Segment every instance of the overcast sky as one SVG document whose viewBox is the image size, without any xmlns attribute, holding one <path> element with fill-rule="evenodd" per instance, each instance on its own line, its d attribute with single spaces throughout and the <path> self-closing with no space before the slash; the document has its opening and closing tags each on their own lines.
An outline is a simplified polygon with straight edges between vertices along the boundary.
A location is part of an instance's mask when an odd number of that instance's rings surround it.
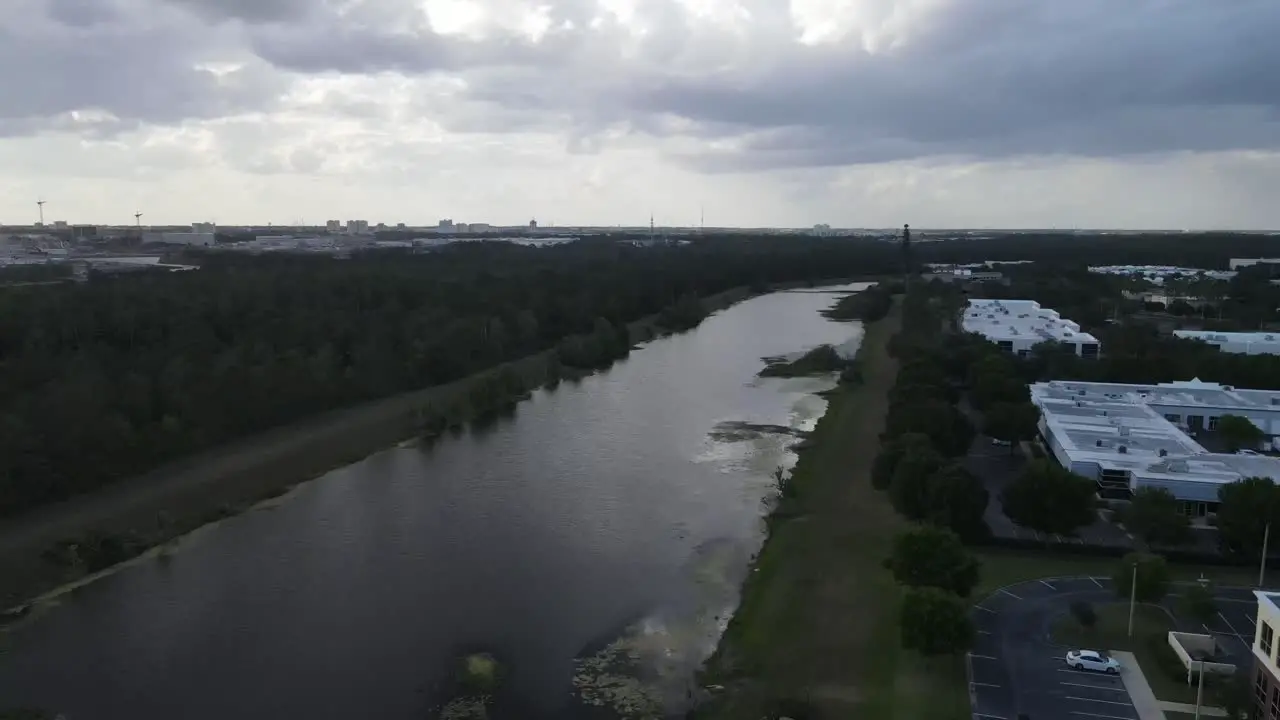
<svg viewBox="0 0 1280 720">
<path fill-rule="evenodd" d="M 1 0 L 0 5 L 0 222 L 33 223 L 42 196 L 48 221 L 128 223 L 139 209 L 145 223 L 322 223 L 329 218 L 431 224 L 440 218 L 500 224 L 645 224 L 696 225 L 705 207 L 706 225 L 996 227 L 1280 228 L 1280 0 Z"/>
</svg>

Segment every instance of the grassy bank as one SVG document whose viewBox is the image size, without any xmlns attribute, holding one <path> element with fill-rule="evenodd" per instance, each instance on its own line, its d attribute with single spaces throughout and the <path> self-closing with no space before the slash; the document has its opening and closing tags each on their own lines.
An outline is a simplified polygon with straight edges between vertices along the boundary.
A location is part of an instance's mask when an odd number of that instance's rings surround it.
<svg viewBox="0 0 1280 720">
<path fill-rule="evenodd" d="M 770 535 L 743 590 L 742 601 L 702 679 L 704 685 L 723 685 L 719 697 L 699 710 L 699 717 L 757 720 L 789 698 L 806 702 L 828 717 L 892 717 L 897 650 L 896 609 L 899 590 L 881 564 L 901 523 L 883 495 L 872 488 L 869 476 L 898 364 L 887 352 L 888 340 L 900 324 L 900 309 L 895 306 L 887 317 L 868 326 L 858 355 L 864 382 L 844 385 L 829 395 L 829 408 L 813 433 L 814 445 L 802 451 L 790 482 L 794 493 L 770 519 Z"/>
<path fill-rule="evenodd" d="M 235 515 L 288 492 L 295 485 L 362 458 L 418 434 L 423 406 L 448 406 L 471 393 L 475 385 L 492 374 L 492 369 L 465 379 L 329 413 L 209 451 L 104 489 L 0 524 L 0 609 L 14 607 L 67 589 L 103 575 L 102 568 L 69 568 L 42 557 L 51 546 L 93 533 L 129 538 L 140 547 L 163 545 L 208 524 Z M 546 378 L 551 350 L 507 364 L 533 388 Z M 720 310 L 754 295 L 744 288 L 704 299 L 707 311 Z M 631 324 L 628 328 L 634 343 L 663 334 L 655 316 Z"/>
</svg>

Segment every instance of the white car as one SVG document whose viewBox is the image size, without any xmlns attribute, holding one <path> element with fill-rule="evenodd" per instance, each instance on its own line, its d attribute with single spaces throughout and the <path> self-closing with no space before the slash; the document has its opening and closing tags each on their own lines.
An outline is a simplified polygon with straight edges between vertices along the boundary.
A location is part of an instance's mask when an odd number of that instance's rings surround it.
<svg viewBox="0 0 1280 720">
<path fill-rule="evenodd" d="M 1241 449 L 1236 452 L 1237 455 L 1254 456 L 1258 456 L 1261 454 L 1256 451 L 1247 449 Z"/>
<path fill-rule="evenodd" d="M 1119 673 L 1120 665 L 1118 661 L 1098 651 L 1081 649 L 1069 651 L 1065 657 L 1066 664 L 1070 667 L 1077 670 L 1087 670 L 1115 674 Z"/>
</svg>

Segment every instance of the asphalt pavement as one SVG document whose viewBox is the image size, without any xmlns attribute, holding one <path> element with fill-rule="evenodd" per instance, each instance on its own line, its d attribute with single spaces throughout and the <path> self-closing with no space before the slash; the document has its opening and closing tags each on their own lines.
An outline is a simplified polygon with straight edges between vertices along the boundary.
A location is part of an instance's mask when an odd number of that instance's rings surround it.
<svg viewBox="0 0 1280 720">
<path fill-rule="evenodd" d="M 1035 580 L 1000 589 L 975 606 L 973 616 L 979 634 L 968 658 L 974 720 L 1014 720 L 1023 712 L 1033 720 L 1139 720 L 1121 677 L 1067 668 L 1064 657 L 1069 648 L 1056 645 L 1050 640 L 1050 627 L 1054 618 L 1069 611 L 1071 601 L 1081 600 L 1096 604 L 1118 600 L 1109 579 L 1084 577 Z M 1228 588 L 1215 592 L 1220 614 L 1205 628 L 1217 635 L 1229 654 L 1248 658 L 1252 643 L 1256 603 L 1249 588 Z M 1181 621 L 1176 625 L 1183 630 L 1204 632 Z M 1171 595 L 1164 603 L 1169 610 L 1177 600 Z"/>
<path fill-rule="evenodd" d="M 1134 542 L 1123 530 L 1099 516 L 1096 522 L 1087 527 L 1081 528 L 1072 536 L 1049 535 L 1015 525 L 1004 513 L 1000 501 L 1000 495 L 1006 485 L 1018 477 L 1027 464 L 1027 458 L 1016 448 L 1011 452 L 1009 447 L 994 445 L 990 437 L 978 435 L 974 440 L 964 461 L 965 467 L 983 482 L 989 494 L 988 506 L 984 516 L 994 536 L 1050 542 L 1115 546 L 1127 548 L 1133 547 Z"/>
</svg>

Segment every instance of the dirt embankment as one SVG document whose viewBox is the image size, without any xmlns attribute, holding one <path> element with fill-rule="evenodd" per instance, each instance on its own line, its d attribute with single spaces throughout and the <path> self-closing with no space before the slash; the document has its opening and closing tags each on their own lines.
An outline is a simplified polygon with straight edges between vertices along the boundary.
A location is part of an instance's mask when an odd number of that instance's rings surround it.
<svg viewBox="0 0 1280 720">
<path fill-rule="evenodd" d="M 98 530 L 115 533 L 139 532 L 156 543 L 182 535 L 203 525 L 244 510 L 259 501 L 283 493 L 296 484 L 358 460 L 416 434 L 418 410 L 425 405 L 443 406 L 467 391 L 481 374 L 450 383 L 331 412 L 220 447 L 93 493 L 42 509 L 0 524 L 0 610 L 16 606 L 80 577 L 40 557 L 51 544 Z M 544 377 L 549 351 L 510 363 L 522 377 Z M 742 288 L 705 299 L 708 310 L 723 309 L 752 295 Z M 652 337 L 655 317 L 631 323 L 633 339 Z"/>
</svg>

